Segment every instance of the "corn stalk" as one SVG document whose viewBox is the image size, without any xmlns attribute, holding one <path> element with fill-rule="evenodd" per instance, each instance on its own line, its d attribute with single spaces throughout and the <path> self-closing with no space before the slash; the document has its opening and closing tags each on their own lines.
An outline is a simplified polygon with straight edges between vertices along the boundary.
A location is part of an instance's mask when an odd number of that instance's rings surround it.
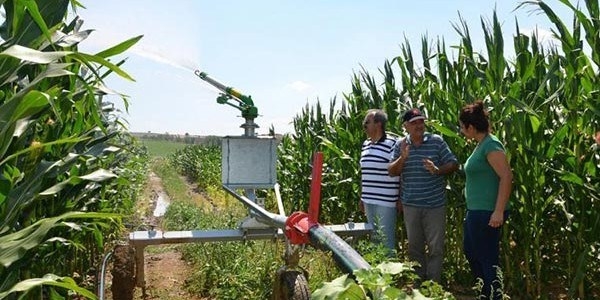
<svg viewBox="0 0 600 300">
<path fill-rule="evenodd" d="M 102 98 L 109 90 L 104 86 L 103 79 L 114 72 L 128 80 L 133 78 L 108 59 L 125 51 L 141 37 L 136 37 L 94 55 L 77 51 L 79 43 L 87 38 L 92 30 L 81 30 L 82 21 L 77 18 L 67 21 L 69 6 L 80 6 L 78 1 L 61 0 L 43 1 L 7 0 L 0 3 L 5 14 L 0 31 L 0 155 L 0 236 L 2 247 L 0 254 L 0 299 L 15 299 L 19 297 L 66 296 L 70 289 L 90 298 L 96 297 L 91 293 L 87 293 L 78 286 L 83 280 L 70 278 L 76 273 L 84 274 L 93 267 L 104 250 L 104 244 L 118 238 L 121 217 L 113 212 L 131 212 L 136 189 L 142 182 L 139 173 L 144 164 L 134 146 L 134 141 L 124 130 L 109 103 L 102 102 Z"/>
<path fill-rule="evenodd" d="M 460 161 L 464 162 L 474 147 L 458 133 L 457 116 L 460 108 L 476 99 L 484 99 L 491 110 L 492 131 L 504 141 L 514 174 L 514 189 L 511 201 L 512 211 L 501 242 L 505 285 L 511 295 L 535 298 L 544 296 L 549 287 L 561 286 L 573 297 L 585 298 L 600 295 L 598 267 L 600 254 L 599 233 L 599 153 L 591 147 L 594 133 L 600 129 L 600 107 L 598 73 L 600 58 L 600 12 L 597 1 L 585 1 L 585 10 L 574 7 L 569 1 L 561 0 L 573 13 L 572 28 L 567 27 L 544 1 L 525 1 L 518 7 L 533 6 L 539 9 L 554 25 L 559 46 L 545 45 L 535 35 L 525 36 L 515 21 L 514 58 L 507 58 L 502 28 L 496 14 L 489 21 L 482 18 L 481 26 L 486 48 L 482 53 L 475 53 L 469 27 L 459 14 L 459 22 L 453 25 L 459 37 L 459 44 L 447 47 L 444 38 L 438 38 L 433 48 L 427 36 L 422 38 L 420 56 L 421 66 L 417 66 L 412 46 L 406 41 L 401 46 L 401 53 L 380 70 L 382 83 L 363 69 L 352 77 L 351 90 L 345 97 L 339 109 L 323 115 L 318 103 L 315 108 L 307 106 L 296 118 L 294 134 L 284 138 L 279 151 L 284 154 L 280 167 L 284 199 L 294 199 L 301 210 L 305 207 L 308 190 L 308 163 L 312 151 L 324 151 L 332 181 L 324 184 L 324 195 L 336 201 L 324 202 L 323 219 L 340 222 L 349 216 L 361 219 L 357 206 L 359 199 L 359 182 L 358 165 L 360 143 L 365 137 L 360 123 L 367 109 L 382 108 L 390 115 L 388 130 L 401 133 L 399 113 L 409 106 L 419 106 L 428 114 L 429 131 L 442 134 Z M 464 212 L 464 176 L 459 172 L 449 178 L 448 192 L 447 251 L 444 277 L 449 281 L 469 277 L 461 247 Z"/>
</svg>

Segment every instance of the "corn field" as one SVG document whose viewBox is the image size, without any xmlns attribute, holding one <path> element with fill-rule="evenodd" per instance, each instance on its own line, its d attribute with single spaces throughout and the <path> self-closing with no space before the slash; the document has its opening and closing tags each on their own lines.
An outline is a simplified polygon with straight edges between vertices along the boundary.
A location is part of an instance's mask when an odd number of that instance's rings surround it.
<svg viewBox="0 0 600 300">
<path fill-rule="evenodd" d="M 325 158 L 322 192 L 321 223 L 335 223 L 365 220 L 358 209 L 360 179 L 359 168 L 360 144 L 366 138 L 361 127 L 364 114 L 369 108 L 382 108 L 388 115 L 389 121 L 386 130 L 400 134 L 402 126 L 399 116 L 408 107 L 420 107 L 428 116 L 428 130 L 442 135 L 462 163 L 475 147 L 458 134 L 458 114 L 461 106 L 482 98 L 492 110 L 490 115 L 494 133 L 504 141 L 514 175 L 511 216 L 505 226 L 501 248 L 504 282 L 509 295 L 522 298 L 547 298 L 551 290 L 564 292 L 570 298 L 587 299 L 600 296 L 600 175 L 600 154 L 593 138 L 600 127 L 600 8 L 596 0 L 581 1 L 581 8 L 566 0 L 558 2 L 574 12 L 571 20 L 561 20 L 545 1 L 523 1 L 517 9 L 536 9 L 552 22 L 556 45 L 544 46 L 536 35 L 528 36 L 521 32 L 517 20 L 514 25 L 514 58 L 508 58 L 503 31 L 495 13 L 489 22 L 482 18 L 481 27 L 486 49 L 480 53 L 474 51 L 471 30 L 462 18 L 453 25 L 461 43 L 449 46 L 442 37 L 432 41 L 424 35 L 418 53 L 408 41 L 402 43 L 399 56 L 384 62 L 378 78 L 364 69 L 354 74 L 350 92 L 343 95 L 343 100 L 332 99 L 326 112 L 320 104 L 305 107 L 294 119 L 294 133 L 284 137 L 279 148 L 279 178 L 282 188 L 282 197 L 291 211 L 307 209 L 312 156 L 315 151 L 323 151 Z M 447 253 L 444 268 L 445 283 L 472 284 L 462 249 L 462 223 L 465 212 L 463 193 L 464 175 L 459 172 L 448 177 Z M 402 235 L 402 224 L 397 228 Z"/>
<path fill-rule="evenodd" d="M 390 119 L 387 130 L 402 135 L 399 115 L 409 107 L 417 106 L 427 113 L 429 131 L 442 134 L 460 161 L 464 162 L 474 147 L 457 133 L 459 107 L 482 98 L 492 110 L 493 130 L 505 143 L 514 175 L 511 216 L 505 228 L 501 247 L 504 281 L 510 295 L 525 298 L 547 298 L 549 289 L 565 291 L 570 299 L 600 297 L 600 175 L 600 154 L 592 138 L 600 128 L 600 8 L 596 0 L 586 0 L 579 7 L 566 0 L 558 1 L 573 12 L 572 19 L 562 21 L 545 1 L 523 1 L 518 9 L 533 8 L 545 15 L 552 24 L 557 44 L 545 47 L 536 36 L 521 34 L 518 21 L 514 24 L 512 59 L 506 53 L 503 30 L 494 14 L 490 21 L 480 22 L 486 50 L 475 53 L 470 28 L 461 18 L 454 26 L 461 43 L 448 46 L 443 38 L 422 38 L 419 53 L 405 40 L 398 56 L 385 62 L 377 77 L 364 70 L 354 74 L 350 91 L 340 99 L 332 99 L 326 111 L 320 104 L 305 107 L 294 119 L 295 133 L 284 137 L 279 147 L 278 175 L 287 209 L 306 210 L 308 200 L 312 155 L 317 150 L 325 153 L 321 215 L 323 224 L 365 220 L 358 210 L 360 146 L 365 137 L 361 125 L 367 108 L 384 108 Z M 134 45 L 142 36 L 135 37 L 96 54 L 81 53 L 77 47 L 92 33 L 72 11 L 81 4 L 75 0 L 0 0 L 2 12 L 0 32 L 0 299 L 64 299 L 74 292 L 88 298 L 95 298 L 89 276 L 112 241 L 118 240 L 122 216 L 131 214 L 137 192 L 144 181 L 145 158 L 103 95 L 115 93 L 104 85 L 106 77 L 114 75 L 133 80 L 121 67 L 123 60 L 110 61 Z M 464 176 L 458 172 L 448 178 L 447 254 L 444 269 L 445 283 L 470 284 L 471 279 L 461 250 Z"/>
<path fill-rule="evenodd" d="M 181 149 L 177 150 L 168 157 L 170 164 L 174 166 L 179 174 L 183 175 L 189 180 L 198 184 L 199 188 L 205 189 L 209 187 L 221 187 L 221 147 L 214 145 L 209 146 L 197 145 L 192 146 L 187 146 Z"/>
<path fill-rule="evenodd" d="M 142 37 L 137 37 L 95 54 L 78 52 L 78 45 L 91 34 L 92 29 L 82 30 L 82 21 L 68 12 L 79 5 L 78 1 L 71 0 L 1 1 L 0 52 L 0 299 L 64 299 L 76 293 L 87 298 L 93 298 L 95 271 L 103 255 L 114 241 L 120 238 L 121 216 L 131 214 L 135 198 L 145 179 L 146 154 L 141 152 L 115 113 L 113 105 L 102 100 L 103 95 L 114 93 L 103 84 L 107 76 L 116 74 L 128 80 L 133 79 L 119 67 L 123 62 L 112 63 L 110 58 L 125 51 Z"/>
</svg>

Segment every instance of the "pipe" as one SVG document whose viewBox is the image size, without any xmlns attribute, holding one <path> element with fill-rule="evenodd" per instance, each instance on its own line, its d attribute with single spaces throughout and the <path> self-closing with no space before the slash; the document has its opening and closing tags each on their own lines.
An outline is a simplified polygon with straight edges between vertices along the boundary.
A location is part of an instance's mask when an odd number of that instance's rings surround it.
<svg viewBox="0 0 600 300">
<path fill-rule="evenodd" d="M 332 231 L 319 224 L 309 229 L 309 236 L 312 244 L 316 247 L 326 248 L 332 252 L 334 260 L 335 260 L 340 268 L 345 272 L 351 274 L 355 271 L 361 269 L 371 269 L 370 264 L 355 250 L 351 247 L 341 238 Z"/>
<path fill-rule="evenodd" d="M 260 221 L 268 225 L 271 225 L 285 230 L 285 225 L 287 218 L 286 216 L 277 215 L 270 212 L 266 210 L 246 197 L 238 194 L 233 190 L 229 187 L 225 185 L 222 185 L 223 189 L 239 200 L 244 204 L 250 208 L 251 212 L 257 214 Z"/>
<path fill-rule="evenodd" d="M 371 269 L 371 266 L 365 261 L 363 257 L 359 254 L 342 239 L 332 231 L 317 223 L 316 225 L 309 228 L 308 232 L 311 243 L 317 247 L 328 249 L 332 252 L 335 260 L 343 271 L 352 274 L 354 270 L 363 269 Z M 223 184 L 224 189 L 239 200 L 257 214 L 261 222 L 284 229 L 287 217 L 271 213 L 267 211 L 246 197 L 238 194 L 233 190 Z"/>
<path fill-rule="evenodd" d="M 276 195 L 277 204 L 279 215 L 285 216 L 285 213 L 281 196 L 280 191 L 280 187 L 278 183 L 275 183 L 274 187 L 275 197 Z"/>
<path fill-rule="evenodd" d="M 100 280 L 98 289 L 99 300 L 104 300 L 105 282 L 106 269 L 106 265 L 113 253 L 111 249 L 105 256 L 102 263 Z"/>
</svg>

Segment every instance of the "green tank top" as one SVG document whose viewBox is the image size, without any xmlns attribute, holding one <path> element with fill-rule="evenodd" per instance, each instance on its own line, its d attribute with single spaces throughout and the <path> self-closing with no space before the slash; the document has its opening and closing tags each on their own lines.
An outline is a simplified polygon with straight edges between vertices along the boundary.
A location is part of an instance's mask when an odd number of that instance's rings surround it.
<svg viewBox="0 0 600 300">
<path fill-rule="evenodd" d="M 472 210 L 479 210 L 494 211 L 496 203 L 499 185 L 499 178 L 487 159 L 487 155 L 491 152 L 498 151 L 505 152 L 504 147 L 495 135 L 488 134 L 475 149 L 466 162 L 464 166 L 464 170 L 466 175 L 466 182 L 465 193 L 467 209 Z M 508 211 L 509 206 L 505 207 Z"/>
</svg>

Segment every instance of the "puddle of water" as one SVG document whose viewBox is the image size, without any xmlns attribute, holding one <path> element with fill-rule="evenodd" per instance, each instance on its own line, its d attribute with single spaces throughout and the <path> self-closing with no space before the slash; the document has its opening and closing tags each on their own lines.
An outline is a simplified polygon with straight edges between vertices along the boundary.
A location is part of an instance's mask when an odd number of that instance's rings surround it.
<svg viewBox="0 0 600 300">
<path fill-rule="evenodd" d="M 167 208 L 170 203 L 169 199 L 167 194 L 163 192 L 159 192 L 156 200 L 156 204 L 153 216 L 158 217 L 164 216 L 165 213 Z"/>
</svg>

